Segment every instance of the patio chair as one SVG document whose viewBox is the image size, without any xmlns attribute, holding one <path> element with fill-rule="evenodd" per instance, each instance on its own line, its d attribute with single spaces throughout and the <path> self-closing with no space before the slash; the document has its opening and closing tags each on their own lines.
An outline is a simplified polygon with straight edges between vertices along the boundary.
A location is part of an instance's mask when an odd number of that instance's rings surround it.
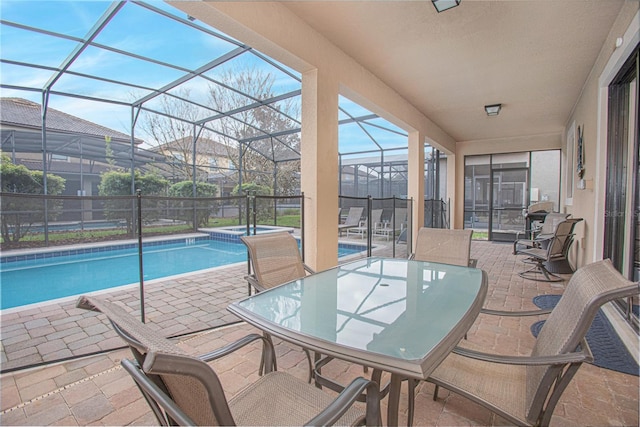
<svg viewBox="0 0 640 427">
<path fill-rule="evenodd" d="M 247 236 L 241 236 L 241 240 L 248 249 L 252 274 L 244 277 L 257 293 L 301 278 L 308 273 L 312 274 L 316 272 L 302 261 L 297 241 L 289 232 L 278 232 Z M 311 356 L 307 349 L 303 349 L 307 357 L 309 369 L 309 383 L 313 374 L 313 366 Z M 271 340 L 270 335 L 265 335 L 266 339 Z"/>
<path fill-rule="evenodd" d="M 523 231 L 531 234 L 531 239 L 519 239 L 521 232 L 516 233 L 516 239 L 513 245 L 513 253 L 516 254 L 519 249 L 523 249 L 535 247 L 546 247 L 546 244 L 552 239 L 558 224 L 568 218 L 571 214 L 557 213 L 553 212 L 546 215 L 545 220 L 539 227 Z"/>
<path fill-rule="evenodd" d="M 371 217 L 364 220 L 360 221 L 358 227 L 347 228 L 346 233 L 347 237 L 351 234 L 359 234 L 363 239 L 368 231 L 368 226 L 371 222 L 371 229 L 375 232 L 376 227 L 381 226 L 381 220 L 383 209 L 373 209 L 371 212 Z"/>
<path fill-rule="evenodd" d="M 416 248 L 410 259 L 421 261 L 433 262 L 449 264 L 461 266 L 470 266 L 475 267 L 477 260 L 470 258 L 470 248 L 471 244 L 472 230 L 466 229 L 439 229 L 423 227 L 419 230 L 416 242 Z"/>
<path fill-rule="evenodd" d="M 529 356 L 509 356 L 482 353 L 465 341 L 465 348 L 458 347 L 432 372 L 427 381 L 435 383 L 434 400 L 436 400 L 439 386 L 469 399 L 502 417 L 510 424 L 522 426 L 549 426 L 554 409 L 562 394 L 583 362 L 592 362 L 593 358 L 585 337 L 597 312 L 602 305 L 612 300 L 639 294 L 639 284 L 630 282 L 617 272 L 608 259 L 582 267 L 572 277 L 556 307 L 552 310 L 540 310 L 525 312 L 507 312 L 483 310 L 484 313 L 503 316 L 534 316 L 551 313 L 539 333 Z"/>
<path fill-rule="evenodd" d="M 580 218 L 570 218 L 560 222 L 556 227 L 553 237 L 549 241 L 546 248 L 538 247 L 517 248 L 516 255 L 526 255 L 533 265 L 530 269 L 517 273 L 522 277 L 531 280 L 549 282 L 556 282 L 563 281 L 563 278 L 551 272 L 548 267 L 551 263 L 568 262 L 568 253 L 574 237 L 573 232 L 576 224 L 583 220 Z"/>
<path fill-rule="evenodd" d="M 227 346 L 198 357 L 191 356 L 155 331 L 128 314 L 123 308 L 113 303 L 97 298 L 84 296 L 79 301 L 77 307 L 100 312 L 106 315 L 117 333 L 130 346 L 136 360 L 122 360 L 121 364 L 131 376 L 147 401 L 160 425 L 251 425 L 274 426 L 311 424 L 316 425 L 355 425 L 364 421 L 369 425 L 381 425 L 378 384 L 361 377 L 357 378 L 335 399 L 307 383 L 289 374 L 270 370 L 231 399 L 227 400 L 221 383 L 213 368 L 207 363 L 228 355 L 257 340 L 262 340 L 266 355 L 271 360 L 275 360 L 275 352 L 270 342 L 257 334 L 250 334 Z M 367 408 L 363 411 L 352 405 L 365 392 Z"/>
<path fill-rule="evenodd" d="M 277 232 L 246 236 L 242 236 L 241 241 L 248 247 L 251 268 L 253 273 L 245 277 L 253 288 L 259 292 L 303 277 L 308 273 L 314 274 L 314 270 L 303 262 L 297 240 L 289 232 Z"/>
<path fill-rule="evenodd" d="M 351 228 L 359 226 L 361 217 L 364 210 L 364 207 L 351 207 L 349 210 L 348 215 L 344 223 L 338 225 L 339 235 L 342 235 L 342 232 Z"/>
</svg>

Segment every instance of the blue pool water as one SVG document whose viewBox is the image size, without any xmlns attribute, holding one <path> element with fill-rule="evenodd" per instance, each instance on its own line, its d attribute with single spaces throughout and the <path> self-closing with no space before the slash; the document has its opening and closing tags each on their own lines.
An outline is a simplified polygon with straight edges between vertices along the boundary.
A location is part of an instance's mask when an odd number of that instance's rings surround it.
<svg viewBox="0 0 640 427">
<path fill-rule="evenodd" d="M 2 263 L 0 269 L 0 308 L 4 309 L 131 284 L 139 282 L 138 247 L 132 247 L 126 249 L 104 250 L 92 253 L 72 254 L 32 260 L 22 260 Z M 144 281 L 246 261 L 247 257 L 246 248 L 243 244 L 213 240 L 191 240 L 187 243 L 184 239 L 177 243 L 168 243 L 144 247 Z M 365 249 L 341 244 L 339 248 L 339 257 L 359 252 Z"/>
</svg>

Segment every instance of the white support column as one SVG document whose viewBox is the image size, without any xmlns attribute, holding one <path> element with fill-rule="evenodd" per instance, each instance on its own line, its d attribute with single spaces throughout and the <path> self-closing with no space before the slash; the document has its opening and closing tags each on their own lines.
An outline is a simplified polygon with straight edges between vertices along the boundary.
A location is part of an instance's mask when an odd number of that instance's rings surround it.
<svg viewBox="0 0 640 427">
<path fill-rule="evenodd" d="M 417 131 L 409 132 L 408 141 L 408 196 L 413 199 L 412 224 L 412 241 L 415 243 L 418 231 L 424 224 L 424 164 L 425 160 L 424 155 L 424 145 L 425 139 L 424 135 Z"/>
<path fill-rule="evenodd" d="M 305 261 L 314 269 L 321 270 L 337 266 L 337 247 L 338 243 L 337 216 L 339 184 L 338 157 L 338 100 L 339 86 L 337 80 L 326 71 L 316 69 L 302 74 L 302 120 L 301 143 L 301 188 L 305 196 Z"/>
</svg>

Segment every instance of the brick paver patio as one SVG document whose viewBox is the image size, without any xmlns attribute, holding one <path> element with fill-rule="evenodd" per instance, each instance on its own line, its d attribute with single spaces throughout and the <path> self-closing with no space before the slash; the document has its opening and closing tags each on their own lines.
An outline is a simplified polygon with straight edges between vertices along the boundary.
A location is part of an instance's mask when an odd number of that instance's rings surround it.
<svg viewBox="0 0 640 427">
<path fill-rule="evenodd" d="M 104 350 L 123 346 L 103 316 L 74 308 L 74 302 L 45 305 L 31 310 L 2 314 L 2 370 L 17 369 L 0 377 L 1 401 L 0 424 L 5 425 L 153 425 L 157 423 L 140 393 L 118 362 L 131 354 L 126 349 Z M 243 277 L 247 268 L 244 264 L 159 282 L 147 287 L 146 299 L 147 323 L 168 335 L 181 335 L 176 340 L 188 353 L 199 354 L 217 348 L 255 330 L 243 323 L 214 328 L 237 320 L 226 311 L 226 304 L 246 295 L 247 287 Z M 551 424 L 555 426 L 605 426 L 638 425 L 638 378 L 589 365 L 583 365 L 556 408 Z M 489 275 L 490 285 L 486 307 L 512 310 L 533 309 L 532 298 L 538 294 L 562 293 L 564 283 L 549 284 L 521 279 L 516 273 L 525 267 L 511 252 L 510 245 L 473 241 L 472 255 Z M 423 382 L 419 387 L 416 399 L 415 425 L 507 425 L 504 420 L 454 394 L 442 390 L 437 401 L 432 400 L 433 385 Z M 499 318 L 481 315 L 469 332 L 468 339 L 498 353 L 527 354 L 534 340 L 528 328 L 538 317 L 527 320 Z M 229 398 L 258 376 L 259 347 L 255 345 L 214 363 Z M 282 342 L 276 342 L 279 368 L 302 378 L 307 376 L 306 358 L 299 349 Z M 324 372 L 343 381 L 364 373 L 360 366 L 339 362 L 329 364 Z M 137 313 L 138 290 L 134 289 L 108 294 L 109 299 L 122 301 Z M 47 362 L 93 352 L 98 354 L 55 363 Z M 401 415 L 406 417 L 406 398 L 401 398 Z M 29 365 L 36 366 L 26 369 L 16 368 Z"/>
</svg>

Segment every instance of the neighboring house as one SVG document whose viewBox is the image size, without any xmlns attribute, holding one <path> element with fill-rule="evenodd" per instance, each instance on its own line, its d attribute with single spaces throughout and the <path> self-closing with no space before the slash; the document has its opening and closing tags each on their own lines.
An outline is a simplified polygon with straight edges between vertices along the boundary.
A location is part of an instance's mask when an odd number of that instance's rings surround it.
<svg viewBox="0 0 640 427">
<path fill-rule="evenodd" d="M 46 171 L 66 179 L 64 195 L 97 195 L 101 173 L 114 168 L 131 168 L 131 136 L 74 116 L 52 108 L 47 108 L 46 121 L 46 140 L 43 144 L 42 117 L 40 104 L 21 98 L 0 98 L 0 131 L 1 151 L 10 157 L 15 164 L 21 164 L 32 170 L 43 171 L 43 147 L 46 147 Z M 164 158 L 155 153 L 149 153 L 137 147 L 144 141 L 135 139 L 134 157 L 137 169 L 153 162 L 164 162 Z M 68 214 L 64 219 L 79 219 L 79 214 Z M 84 219 L 94 219 L 89 209 L 84 215 Z M 108 160 L 107 152 L 112 153 Z"/>
<path fill-rule="evenodd" d="M 199 137 L 196 144 L 196 167 L 199 181 L 206 181 L 217 184 L 221 195 L 228 195 L 233 189 L 237 182 L 237 173 L 235 165 L 231 159 L 231 151 L 235 149 L 211 139 Z M 191 137 L 185 137 L 154 147 L 151 151 L 156 152 L 167 158 L 167 162 L 174 164 L 171 180 L 175 181 L 192 179 L 193 171 L 193 141 Z"/>
<path fill-rule="evenodd" d="M 61 176 L 66 179 L 65 195 L 96 195 L 101 173 L 109 169 L 130 167 L 131 136 L 71 115 L 49 107 L 46 116 L 46 171 Z M 14 163 L 23 165 L 32 170 L 43 170 L 43 149 L 42 116 L 40 104 L 21 98 L 0 98 L 0 135 L 2 152 L 10 156 Z M 150 161 L 149 155 L 135 148 L 137 163 Z M 107 146 L 113 155 L 113 159 L 107 160 Z M 134 144 L 139 145 L 144 141 L 136 139 Z"/>
</svg>

